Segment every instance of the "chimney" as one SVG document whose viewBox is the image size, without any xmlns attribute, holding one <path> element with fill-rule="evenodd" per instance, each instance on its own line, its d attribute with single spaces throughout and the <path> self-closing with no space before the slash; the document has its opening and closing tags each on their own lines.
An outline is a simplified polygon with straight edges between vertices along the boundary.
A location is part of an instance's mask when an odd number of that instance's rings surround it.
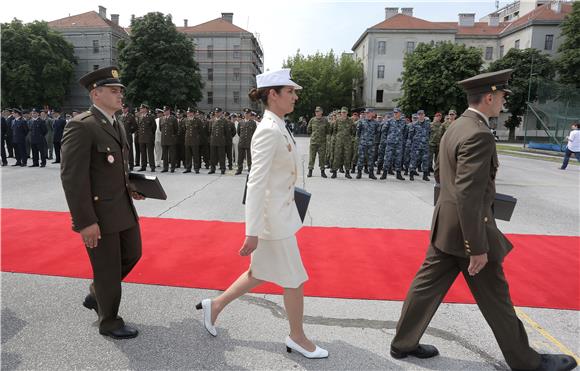
<svg viewBox="0 0 580 371">
<path fill-rule="evenodd" d="M 398 9 L 400 9 L 396 7 L 394 8 L 385 8 L 385 19 L 388 19 L 398 14 Z"/>
<path fill-rule="evenodd" d="M 413 8 L 401 8 L 401 13 L 408 16 L 412 17 L 413 15 Z"/>
<path fill-rule="evenodd" d="M 119 25 L 119 14 L 111 14 L 111 20 L 114 24 Z"/>
<path fill-rule="evenodd" d="M 106 8 L 102 6 L 99 5 L 98 9 L 99 11 L 99 16 L 104 19 L 106 19 Z"/>
<path fill-rule="evenodd" d="M 551 2 L 550 7 L 551 10 L 556 13 L 561 13 L 561 9 L 562 5 L 560 0 L 555 0 Z"/>
<path fill-rule="evenodd" d="M 135 20 L 135 16 L 133 13 L 131 16 L 131 25 Z"/>
<path fill-rule="evenodd" d="M 222 15 L 222 19 L 230 23 L 233 23 L 233 13 L 221 13 Z"/>
<path fill-rule="evenodd" d="M 188 27 L 188 19 L 184 19 L 184 26 L 182 27 Z"/>
<path fill-rule="evenodd" d="M 474 26 L 475 18 L 475 13 L 460 13 L 459 16 L 459 26 L 462 27 L 472 27 Z"/>
<path fill-rule="evenodd" d="M 488 24 L 490 27 L 495 27 L 499 26 L 499 15 L 498 13 L 494 13 L 489 15 L 489 19 Z"/>
</svg>

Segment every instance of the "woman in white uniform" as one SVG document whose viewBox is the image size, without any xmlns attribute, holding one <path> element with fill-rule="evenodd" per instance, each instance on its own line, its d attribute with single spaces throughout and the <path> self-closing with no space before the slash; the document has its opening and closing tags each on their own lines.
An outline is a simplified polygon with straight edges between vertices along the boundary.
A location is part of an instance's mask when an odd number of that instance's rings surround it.
<svg viewBox="0 0 580 371">
<path fill-rule="evenodd" d="M 302 225 L 294 199 L 294 188 L 297 178 L 297 165 L 299 160 L 294 139 L 285 127 L 284 116 L 293 111 L 294 105 L 298 98 L 295 91 L 302 88 L 291 80 L 289 68 L 276 71 L 268 72 L 257 76 L 257 88 L 251 90 L 249 96 L 252 101 L 261 101 L 266 107 L 263 117 L 254 134 L 251 143 L 252 168 L 248 178 L 245 217 L 246 221 L 246 238 L 239 254 L 243 256 L 251 255 L 250 268 L 245 272 L 224 292 L 216 298 L 203 300 L 195 307 L 203 310 L 205 328 L 212 336 L 218 336 L 214 324 L 219 314 L 229 303 L 265 282 L 272 282 L 284 288 L 284 303 L 290 326 L 290 333 L 285 342 L 288 352 L 296 351 L 308 358 L 328 358 L 328 352 L 312 343 L 306 336 L 303 329 L 303 283 L 309 279 L 302 263 L 295 235 Z"/>
</svg>

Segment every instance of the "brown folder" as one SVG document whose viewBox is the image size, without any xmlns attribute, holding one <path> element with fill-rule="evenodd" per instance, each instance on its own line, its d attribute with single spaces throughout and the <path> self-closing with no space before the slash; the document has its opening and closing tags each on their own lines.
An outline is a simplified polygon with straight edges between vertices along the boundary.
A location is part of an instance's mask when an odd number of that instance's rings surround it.
<svg viewBox="0 0 580 371">
<path fill-rule="evenodd" d="M 139 173 L 135 173 L 131 172 L 129 175 L 129 179 L 134 188 L 136 192 L 142 195 L 147 198 L 151 198 L 165 200 L 167 199 L 167 196 L 157 177 L 155 176 L 151 176 Z"/>
<path fill-rule="evenodd" d="M 512 196 L 499 193 L 496 193 L 494 201 L 492 205 L 493 214 L 495 219 L 510 221 L 517 202 L 517 199 Z M 436 205 L 440 190 L 440 184 L 435 184 L 434 191 L 434 205 Z"/>
</svg>

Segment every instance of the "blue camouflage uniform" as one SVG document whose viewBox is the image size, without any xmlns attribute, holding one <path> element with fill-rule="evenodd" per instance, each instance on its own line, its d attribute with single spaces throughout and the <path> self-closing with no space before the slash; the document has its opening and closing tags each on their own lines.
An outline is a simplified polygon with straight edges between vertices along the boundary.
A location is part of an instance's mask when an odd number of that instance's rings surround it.
<svg viewBox="0 0 580 371">
<path fill-rule="evenodd" d="M 379 125 L 380 128 L 379 133 L 380 131 L 379 137 L 380 135 L 379 142 L 377 160 L 377 169 L 380 171 L 383 167 L 383 161 L 385 152 L 387 136 L 385 132 L 386 124 L 387 126 L 389 121 L 392 117 L 392 115 L 389 111 L 385 116 L 384 120 Z"/>
<path fill-rule="evenodd" d="M 375 137 L 379 130 L 379 123 L 374 120 L 369 120 L 365 119 L 360 119 L 357 125 L 357 137 L 359 138 L 358 151 L 358 158 L 357 169 L 362 170 L 366 158 L 369 170 L 369 171 L 373 171 L 374 167 L 373 158 L 374 160 L 375 144 Z"/>
<path fill-rule="evenodd" d="M 411 147 L 410 164 L 409 171 L 416 171 L 419 161 L 421 164 L 421 169 L 424 173 L 429 170 L 429 160 L 430 156 L 429 151 L 430 123 L 430 119 L 426 118 L 422 122 L 418 121 L 413 125 L 413 135 Z"/>
<path fill-rule="evenodd" d="M 398 121 L 394 118 L 388 121 L 383 128 L 386 132 L 386 145 L 383 166 L 384 171 L 387 171 L 393 168 L 393 160 L 395 171 L 401 171 L 401 169 L 403 158 L 403 147 L 405 139 L 407 136 L 407 127 L 406 120 L 401 117 Z"/>
</svg>

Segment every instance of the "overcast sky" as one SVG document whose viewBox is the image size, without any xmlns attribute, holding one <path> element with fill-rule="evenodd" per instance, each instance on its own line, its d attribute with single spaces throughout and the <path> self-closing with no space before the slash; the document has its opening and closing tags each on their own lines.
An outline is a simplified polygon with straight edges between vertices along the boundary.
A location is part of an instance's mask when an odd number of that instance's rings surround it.
<svg viewBox="0 0 580 371">
<path fill-rule="evenodd" d="M 183 19 L 188 19 L 190 27 L 220 17 L 222 12 L 234 12 L 233 22 L 238 26 L 256 34 L 261 42 L 264 53 L 265 69 L 279 69 L 287 57 L 295 54 L 298 49 L 305 55 L 311 54 L 317 51 L 326 52 L 332 49 L 338 54 L 351 51 L 351 47 L 366 29 L 384 20 L 384 7 L 414 7 L 414 16 L 431 21 L 457 21 L 459 13 L 476 13 L 476 20 L 495 10 L 495 0 L 424 0 L 388 1 L 294 0 L 290 1 L 226 0 L 195 1 L 173 0 L 156 1 L 140 0 L 107 0 L 87 1 L 53 0 L 44 2 L 28 0 L 3 1 L 0 22 L 9 22 L 15 17 L 25 22 L 36 20 L 50 21 L 98 9 L 99 4 L 106 8 L 108 18 L 112 14 L 120 14 L 120 25 L 128 27 L 132 13 L 137 17 L 153 11 L 172 14 L 175 25 L 183 27 Z M 505 0 L 500 0 L 500 7 L 510 3 Z"/>
</svg>

